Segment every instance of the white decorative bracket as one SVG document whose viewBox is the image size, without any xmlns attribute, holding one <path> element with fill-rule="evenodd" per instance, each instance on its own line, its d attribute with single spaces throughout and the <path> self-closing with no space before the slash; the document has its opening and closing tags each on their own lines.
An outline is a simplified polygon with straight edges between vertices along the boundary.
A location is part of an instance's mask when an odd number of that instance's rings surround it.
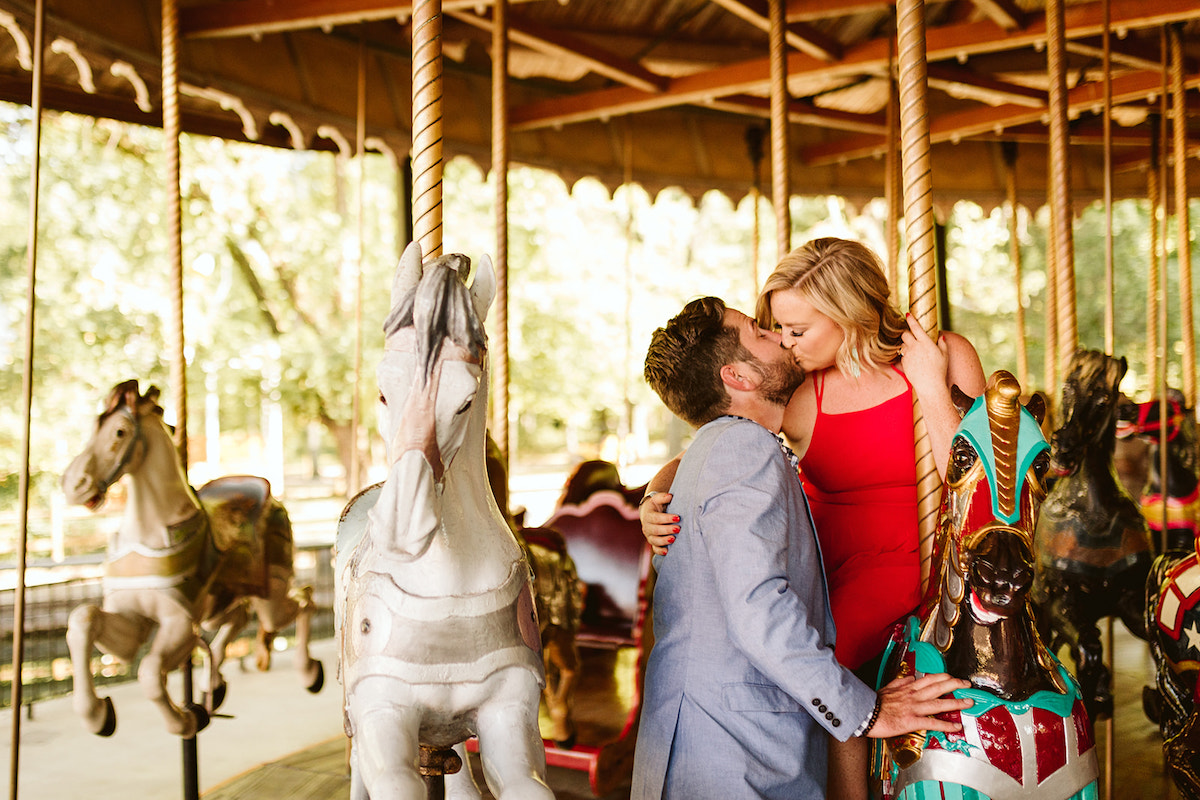
<svg viewBox="0 0 1200 800">
<path fill-rule="evenodd" d="M 281 111 L 273 111 L 269 116 L 269 123 L 275 125 L 285 128 L 288 132 L 291 144 L 294 150 L 301 151 L 306 149 L 306 142 L 302 131 L 299 126 L 289 114 Z"/>
<path fill-rule="evenodd" d="M 145 83 L 132 65 L 124 61 L 119 60 L 113 62 L 110 67 L 110 71 L 113 76 L 126 79 L 133 87 L 135 92 L 135 102 L 139 109 L 145 113 L 149 113 L 154 109 L 149 99 L 149 93 Z"/>
<path fill-rule="evenodd" d="M 23 31 L 17 23 L 14 16 L 10 12 L 0 11 L 0 26 L 7 30 L 12 37 L 16 46 L 18 63 L 25 71 L 32 71 L 33 67 L 30 44 Z"/>
<path fill-rule="evenodd" d="M 319 137 L 329 139 L 335 143 L 341 157 L 348 157 L 352 154 L 352 150 L 348 141 L 337 127 L 330 125 L 321 125 L 317 132 Z"/>
<path fill-rule="evenodd" d="M 73 62 L 78 72 L 78 81 L 82 90 L 90 95 L 96 92 L 91 66 L 79 51 L 75 43 L 67 39 L 59 37 L 51 43 L 50 49 L 53 53 L 65 55 Z"/>
<path fill-rule="evenodd" d="M 257 123 L 240 98 L 217 89 L 197 87 L 186 83 L 181 83 L 179 89 L 180 93 L 190 96 L 211 101 L 218 104 L 223 110 L 232 111 L 238 115 L 242 123 L 242 132 L 249 141 L 257 141 L 259 137 Z"/>
<path fill-rule="evenodd" d="M 380 137 L 367 137 L 364 141 L 364 146 L 368 149 L 376 150 L 384 155 L 389 161 L 393 168 L 398 165 L 398 160 L 394 150 Z"/>
</svg>

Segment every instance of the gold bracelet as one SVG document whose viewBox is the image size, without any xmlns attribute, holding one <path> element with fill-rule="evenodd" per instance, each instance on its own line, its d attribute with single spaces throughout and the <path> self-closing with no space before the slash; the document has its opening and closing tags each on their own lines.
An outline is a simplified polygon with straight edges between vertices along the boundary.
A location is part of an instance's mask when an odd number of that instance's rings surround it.
<svg viewBox="0 0 1200 800">
<path fill-rule="evenodd" d="M 656 491 L 648 491 L 639 502 L 638 506 L 639 508 L 649 499 L 660 492 Z"/>
</svg>

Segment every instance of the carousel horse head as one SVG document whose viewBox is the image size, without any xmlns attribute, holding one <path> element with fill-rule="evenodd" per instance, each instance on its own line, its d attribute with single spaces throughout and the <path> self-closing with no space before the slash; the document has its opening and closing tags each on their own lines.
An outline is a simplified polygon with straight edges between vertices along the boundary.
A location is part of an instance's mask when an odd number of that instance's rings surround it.
<svg viewBox="0 0 1200 800">
<path fill-rule="evenodd" d="M 128 472 L 137 472 L 150 447 L 148 438 L 155 431 L 143 426 L 143 417 L 147 415 L 159 418 L 158 429 L 167 430 L 161 419 L 164 410 L 158 404 L 159 390 L 152 385 L 144 395 L 140 394 L 137 378 L 118 383 L 110 392 L 103 412 L 98 416 L 93 434 L 86 446 L 70 463 L 63 475 L 61 483 L 68 502 L 95 510 L 103 504 L 109 488 Z"/>
<path fill-rule="evenodd" d="M 1071 361 L 1062 388 L 1060 415 L 1062 423 L 1052 436 L 1053 453 L 1052 468 L 1055 474 L 1065 475 L 1077 472 L 1088 453 L 1111 461 L 1115 443 L 1115 428 L 1119 404 L 1119 385 L 1128 368 L 1126 359 L 1110 356 L 1098 350 L 1076 350 Z"/>
<path fill-rule="evenodd" d="M 1063 689 L 1046 649 L 1033 631 L 1029 594 L 1033 580 L 1033 538 L 1037 515 L 1046 493 L 1044 481 L 1049 467 L 1049 448 L 1039 428 L 1046 409 L 1036 395 L 1025 408 L 1019 403 L 1020 387 L 1013 375 L 1000 371 L 991 377 L 984 395 L 972 401 L 955 388 L 955 398 L 963 417 L 952 441 L 950 461 L 944 486 L 935 559 L 937 582 L 932 585 L 923 639 L 933 643 L 957 668 L 953 673 L 1008 700 L 1021 699 L 1046 686 L 1039 673 Z M 996 658 L 996 649 L 1009 646 L 993 639 L 1011 634 L 1023 637 L 1032 657 L 1043 668 L 1005 673 L 1007 666 Z M 978 627 L 993 629 L 985 638 L 969 631 Z"/>
<path fill-rule="evenodd" d="M 984 395 L 973 400 L 954 388 L 955 402 L 963 416 L 955 434 L 940 509 L 931 583 L 922 611 L 896 630 L 885 656 L 880 685 L 898 676 L 946 672 L 971 682 L 971 687 L 954 694 L 974 700 L 972 707 L 956 713 L 964 729 L 954 734 L 921 732 L 889 740 L 884 776 L 885 798 L 969 796 L 961 789 L 940 793 L 950 786 L 970 788 L 971 796 L 1069 798 L 1096 779 L 1096 763 L 1086 716 L 1076 685 L 1039 638 L 1029 597 L 1033 579 L 1033 536 L 1049 466 L 1049 448 L 1039 426 L 1045 404 L 1036 395 L 1026 407 L 1020 404 L 1020 387 L 1013 375 L 1002 371 L 991 375 Z"/>
<path fill-rule="evenodd" d="M 399 263 L 392 289 L 392 310 L 384 321 L 385 349 L 377 370 L 379 393 L 379 429 L 387 445 L 389 472 L 384 495 L 397 491 L 417 498 L 403 521 L 392 515 L 406 511 L 402 502 L 377 503 L 371 511 L 373 526 L 405 535 L 393 538 L 396 551 L 416 558 L 423 553 L 438 525 L 441 513 L 433 507 L 439 494 L 431 489 L 442 484 L 467 436 L 482 450 L 486 425 L 486 386 L 483 382 L 486 339 L 483 323 L 495 293 L 495 277 L 490 261 L 485 255 L 470 290 L 465 286 L 471 260 L 461 254 L 448 254 L 422 265 L 419 247 L 409 247 Z M 482 386 L 484 402 L 475 402 Z"/>
</svg>

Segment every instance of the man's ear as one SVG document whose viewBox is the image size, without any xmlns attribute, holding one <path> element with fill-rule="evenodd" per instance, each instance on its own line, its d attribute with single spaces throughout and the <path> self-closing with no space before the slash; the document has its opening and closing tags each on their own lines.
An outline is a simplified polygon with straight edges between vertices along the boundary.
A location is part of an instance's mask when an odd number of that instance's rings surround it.
<svg viewBox="0 0 1200 800">
<path fill-rule="evenodd" d="M 728 389 L 745 392 L 755 390 L 760 382 L 757 372 L 745 362 L 740 361 L 725 365 L 721 368 L 720 373 L 723 382 Z"/>
</svg>

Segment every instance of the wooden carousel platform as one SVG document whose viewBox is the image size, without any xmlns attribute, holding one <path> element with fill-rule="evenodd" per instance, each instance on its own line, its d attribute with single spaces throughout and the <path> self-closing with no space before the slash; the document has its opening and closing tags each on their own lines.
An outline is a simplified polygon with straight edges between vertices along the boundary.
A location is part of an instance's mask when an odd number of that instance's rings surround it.
<svg viewBox="0 0 1200 800">
<path fill-rule="evenodd" d="M 1114 773 L 1112 797 L 1121 800 L 1180 800 L 1180 795 L 1164 770 L 1160 738 L 1156 728 L 1145 717 L 1141 708 L 1141 687 L 1152 673 L 1152 663 L 1145 645 L 1118 625 L 1116 630 L 1115 681 L 1117 703 L 1114 724 Z M 275 800 L 283 796 L 293 800 L 346 800 L 350 795 L 345 738 L 337 737 L 265 764 L 204 793 L 204 800 Z M 547 773 L 552 788 L 559 800 L 589 800 L 593 797 L 585 772 L 552 766 Z M 583 693 L 577 711 L 582 725 L 605 725 L 604 719 L 614 715 L 607 702 L 618 702 L 615 696 L 605 698 L 602 686 L 592 685 Z M 632 678 L 628 666 L 614 665 L 612 687 L 615 692 L 620 681 Z M 1105 723 L 1097 725 L 1097 738 L 1102 760 L 1107 737 Z M 610 791 L 601 800 L 618 800 L 628 797 L 628 787 Z M 478 759 L 473 755 L 475 774 L 480 775 Z M 484 789 L 486 799 L 493 796 Z"/>
</svg>

